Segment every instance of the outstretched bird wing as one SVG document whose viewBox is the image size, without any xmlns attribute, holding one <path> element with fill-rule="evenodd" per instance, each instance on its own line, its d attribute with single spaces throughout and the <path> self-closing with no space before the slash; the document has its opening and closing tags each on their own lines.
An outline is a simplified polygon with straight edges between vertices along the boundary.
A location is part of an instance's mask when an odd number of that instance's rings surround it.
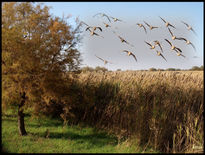
<svg viewBox="0 0 205 155">
<path fill-rule="evenodd" d="M 136 61 L 137 63 L 137 59 L 136 56 L 132 53 L 131 54 L 134 58 Z"/>
<path fill-rule="evenodd" d="M 171 36 L 174 36 L 170 29 L 168 27 L 169 33 L 170 31 Z"/>
<path fill-rule="evenodd" d="M 159 28 L 156 26 L 152 26 L 153 30 L 155 28 Z"/>
<path fill-rule="evenodd" d="M 122 37 L 118 36 L 122 42 L 124 42 L 133 47 L 134 47 L 134 46 L 124 39 Z"/>
<path fill-rule="evenodd" d="M 114 19 L 118 19 L 116 20 L 119 21 L 123 22 L 121 19 L 115 18 L 111 16 L 110 17 L 110 18 Z"/>
<path fill-rule="evenodd" d="M 142 24 L 141 24 L 144 29 L 145 33 L 147 33 L 145 26 Z M 140 28 L 140 24 L 138 23 L 137 24 Z"/>
<path fill-rule="evenodd" d="M 124 42 L 130 45 L 128 41 L 124 40 Z"/>
<path fill-rule="evenodd" d="M 174 50 L 177 52 L 178 50 L 181 54 L 182 52 L 182 50 L 181 49 L 176 47 Z"/>
<path fill-rule="evenodd" d="M 118 37 L 121 41 L 122 42 L 126 42 L 122 37 L 118 35 Z"/>
<path fill-rule="evenodd" d="M 162 52 L 163 52 L 163 51 L 162 47 L 160 43 L 158 43 L 159 46 Z"/>
<path fill-rule="evenodd" d="M 167 22 L 162 18 L 159 16 L 161 19 L 161 21 L 162 19 L 165 24 Z"/>
<path fill-rule="evenodd" d="M 182 54 L 180 54 L 181 56 L 185 58 L 186 57 Z"/>
<path fill-rule="evenodd" d="M 98 28 L 102 33 L 102 28 L 100 27 L 95 27 Z"/>
<path fill-rule="evenodd" d="M 195 35 L 197 35 L 193 28 L 191 28 L 191 31 L 194 32 Z"/>
<path fill-rule="evenodd" d="M 94 32 L 93 31 L 93 35 L 94 35 L 104 38 L 104 37 Z M 89 30 L 90 32 L 92 31 L 90 30 Z"/>
<path fill-rule="evenodd" d="M 194 49 L 196 52 L 196 49 L 194 45 L 192 44 L 194 43 L 190 43 L 191 45 Z"/>
<path fill-rule="evenodd" d="M 95 54 L 96 57 L 103 61 L 105 61 L 105 60 L 101 58 L 96 55 Z"/>
<path fill-rule="evenodd" d="M 111 21 L 107 15 L 103 13 L 98 13 L 93 16 L 94 17 L 98 15 L 101 14 L 102 17 L 107 17 L 107 18 L 109 21 L 110 23 Z"/>
<path fill-rule="evenodd" d="M 145 43 L 151 47 L 153 46 L 149 43 L 145 41 L 144 40 Z"/>
<path fill-rule="evenodd" d="M 150 25 L 144 21 L 145 24 L 149 27 L 150 27 Z"/>
<path fill-rule="evenodd" d="M 123 42 L 124 42 L 130 45 L 129 42 L 128 42 L 123 38 L 118 35 L 118 36 L 122 43 Z"/>
<path fill-rule="evenodd" d="M 104 38 L 104 37 L 94 32 L 93 34 L 101 37 Z"/>
<path fill-rule="evenodd" d="M 106 16 L 109 21 L 110 22 L 111 22 L 110 18 L 105 14 L 104 13 L 105 18 Z"/>
<path fill-rule="evenodd" d="M 180 21 L 187 26 L 188 28 L 189 26 L 189 24 L 188 24 L 183 21 Z M 192 29 L 194 28 L 189 29 L 195 33 L 196 36 L 196 32 Z"/>
<path fill-rule="evenodd" d="M 167 61 L 165 57 L 160 53 L 160 56 L 166 61 Z"/>
<path fill-rule="evenodd" d="M 175 39 L 182 40 L 183 40 L 187 42 L 187 39 L 180 37 Z"/>
<path fill-rule="evenodd" d="M 180 21 L 187 26 L 188 28 L 189 26 L 189 25 L 183 21 Z"/>
<path fill-rule="evenodd" d="M 174 26 L 169 23 L 168 25 L 176 29 Z"/>
<path fill-rule="evenodd" d="M 121 51 L 124 52 L 128 53 L 130 51 L 125 50 Z"/>
<path fill-rule="evenodd" d="M 141 26 L 144 28 L 145 33 L 147 33 L 146 28 L 145 29 L 144 25 Z"/>
<path fill-rule="evenodd" d="M 82 21 L 81 20 L 80 24 L 83 24 L 89 27 L 89 25 Z"/>
<path fill-rule="evenodd" d="M 91 32 L 90 28 L 92 27 L 89 27 L 91 26 L 87 27 L 85 31 L 89 30 Z"/>
<path fill-rule="evenodd" d="M 108 16 L 114 20 L 115 18 L 111 16 Z"/>
<path fill-rule="evenodd" d="M 159 44 L 159 46 L 162 52 L 163 52 L 163 50 L 161 46 L 161 44 Z"/>
<path fill-rule="evenodd" d="M 139 23 L 135 23 L 139 26 L 141 25 Z"/>
<path fill-rule="evenodd" d="M 170 45 L 171 46 L 172 46 L 171 42 L 169 40 L 165 39 L 165 41 L 167 41 Z"/>
<path fill-rule="evenodd" d="M 100 14 L 102 15 L 102 13 L 98 13 L 93 16 L 94 17 Z"/>
</svg>

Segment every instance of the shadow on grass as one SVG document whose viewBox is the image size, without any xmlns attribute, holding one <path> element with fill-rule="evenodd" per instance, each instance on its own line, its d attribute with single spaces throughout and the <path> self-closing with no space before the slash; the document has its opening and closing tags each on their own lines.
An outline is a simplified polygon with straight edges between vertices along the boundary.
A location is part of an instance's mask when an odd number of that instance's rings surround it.
<svg viewBox="0 0 205 155">
<path fill-rule="evenodd" d="M 2 114 L 2 117 L 15 118 L 17 118 L 17 115 L 13 114 Z"/>
<path fill-rule="evenodd" d="M 88 143 L 93 146 L 102 147 L 106 145 L 117 145 L 117 138 L 115 137 L 110 136 L 103 132 L 95 133 L 91 133 L 83 135 L 84 134 L 79 134 L 69 131 L 67 131 L 63 133 L 57 132 L 50 132 L 49 137 L 49 139 L 65 139 L 69 140 L 76 141 L 76 143 Z M 39 138 L 40 137 L 45 138 L 45 132 L 42 132 L 38 133 Z M 33 134 L 35 133 L 30 133 Z"/>
<path fill-rule="evenodd" d="M 15 122 L 17 122 L 17 118 L 15 119 L 8 118 L 6 117 L 2 117 L 2 121 Z"/>
<path fill-rule="evenodd" d="M 31 123 L 33 122 L 29 123 L 31 122 L 26 122 L 27 126 L 31 127 L 35 127 L 33 128 L 38 127 L 52 127 L 63 126 L 63 122 L 61 121 L 54 121 L 56 120 L 52 121 L 48 120 L 50 121 L 38 121 L 40 122 L 36 121 L 36 123 Z"/>
<path fill-rule="evenodd" d="M 113 137 L 108 136 L 106 133 L 95 133 L 84 135 L 77 134 L 72 132 L 68 132 L 68 131 L 65 133 L 50 133 L 50 138 L 65 138 L 65 139 L 67 138 L 73 140 L 77 140 L 75 141 L 83 140 L 80 142 L 84 143 L 82 142 L 87 142 L 91 144 L 96 146 L 101 147 L 105 145 L 111 144 L 112 145 L 116 145 L 117 143 L 117 139 Z"/>
</svg>

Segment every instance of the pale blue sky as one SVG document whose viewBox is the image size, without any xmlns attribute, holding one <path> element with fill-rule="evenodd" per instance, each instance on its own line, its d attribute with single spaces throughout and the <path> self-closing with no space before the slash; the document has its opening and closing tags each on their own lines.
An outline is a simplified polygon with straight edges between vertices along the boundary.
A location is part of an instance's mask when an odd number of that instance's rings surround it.
<svg viewBox="0 0 205 155">
<path fill-rule="evenodd" d="M 187 69 L 193 66 L 199 66 L 203 65 L 203 53 L 204 55 L 203 46 L 203 28 L 204 24 L 203 17 L 203 2 L 46 2 L 42 4 L 53 7 L 49 11 L 55 16 L 63 17 L 61 15 L 72 15 L 71 19 L 68 21 L 71 25 L 76 17 L 90 25 L 95 26 L 93 25 L 101 26 L 104 32 L 99 32 L 104 38 L 89 35 L 89 32 L 84 32 L 84 36 L 81 47 L 79 49 L 82 54 L 83 66 L 88 66 L 93 67 L 100 66 L 108 68 L 110 70 L 122 69 L 123 70 L 148 69 L 152 67 L 159 68 L 176 68 Z M 107 22 L 106 18 L 97 17 L 93 18 L 93 15 L 100 12 L 123 20 L 127 23 L 117 23 L 111 22 L 110 25 L 119 28 L 115 31 L 126 40 L 134 45 L 134 48 L 120 42 L 119 38 L 111 32 L 110 28 L 105 28 L 102 22 Z M 191 46 L 180 40 L 171 40 L 171 37 L 167 29 L 159 16 L 170 22 L 171 24 L 175 25 L 176 29 L 172 29 L 174 34 L 178 37 L 184 37 L 191 41 L 195 46 L 198 52 L 195 52 Z M 157 39 L 161 42 L 164 50 L 162 54 L 166 57 L 167 62 L 160 57 L 157 56 L 155 51 L 149 49 L 149 48 L 144 42 L 145 40 L 149 42 Z M 186 58 L 178 57 L 175 52 L 171 51 L 168 45 L 165 40 L 165 37 L 178 47 L 181 48 Z M 147 27 L 147 35 L 135 24 L 138 22 L 143 23 L 143 20 L 155 26 L 161 27 L 150 31 Z M 197 34 L 197 36 L 185 28 L 187 27 L 180 22 L 182 20 L 188 23 L 193 27 Z M 136 55 L 138 62 L 121 51 L 126 49 L 126 50 L 130 50 Z M 113 64 L 104 65 L 102 61 L 95 57 L 95 54 L 109 61 L 113 62 Z M 199 58 L 192 58 L 196 56 Z"/>
</svg>

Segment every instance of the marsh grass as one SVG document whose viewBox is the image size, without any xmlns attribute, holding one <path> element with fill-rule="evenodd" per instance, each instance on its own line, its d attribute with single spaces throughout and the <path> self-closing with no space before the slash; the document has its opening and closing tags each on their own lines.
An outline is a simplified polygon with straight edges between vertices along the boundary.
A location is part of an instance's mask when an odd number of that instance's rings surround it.
<svg viewBox="0 0 205 155">
<path fill-rule="evenodd" d="M 204 86 L 203 71 L 157 71 L 153 72 L 149 71 L 118 71 L 114 72 L 86 72 L 74 77 L 71 85 L 70 94 L 70 102 L 64 106 L 64 112 L 60 115 L 64 122 L 56 119 L 43 118 L 36 120 L 28 115 L 26 118 L 26 127 L 29 135 L 24 137 L 18 137 L 15 117 L 4 116 L 2 120 L 2 140 L 3 148 L 9 152 L 28 152 L 54 153 L 58 152 L 65 153 L 97 152 L 99 153 L 108 152 L 112 153 L 117 152 L 123 153 L 150 152 L 183 153 L 202 152 L 204 147 L 204 119 L 203 115 L 204 91 Z M 49 138 L 45 138 L 47 128 L 50 131 Z M 52 110 L 49 106 L 49 110 L 55 111 L 56 107 L 55 105 Z M 108 134 L 100 132 L 105 130 Z M 114 137 L 109 135 L 116 135 Z"/>
<path fill-rule="evenodd" d="M 91 72 L 81 73 L 76 79 L 74 92 L 78 92 L 76 103 L 85 105 L 87 106 L 76 106 L 71 110 L 75 115 L 73 123 L 78 122 L 85 122 L 98 128 L 106 129 L 108 132 L 115 133 L 118 137 L 118 141 L 127 139 L 133 136 L 138 137 L 140 145 L 150 147 L 163 152 L 182 152 L 191 151 L 194 145 L 203 150 L 204 141 L 203 140 L 203 97 L 203 71 L 162 71 L 153 72 L 131 71 L 117 71 L 115 72 Z M 71 119 L 68 114 L 67 119 Z"/>
</svg>

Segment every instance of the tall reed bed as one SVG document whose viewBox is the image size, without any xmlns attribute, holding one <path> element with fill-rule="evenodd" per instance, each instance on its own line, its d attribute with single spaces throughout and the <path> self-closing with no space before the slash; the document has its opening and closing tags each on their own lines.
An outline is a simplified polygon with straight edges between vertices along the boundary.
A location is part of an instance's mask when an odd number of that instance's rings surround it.
<svg viewBox="0 0 205 155">
<path fill-rule="evenodd" d="M 142 145 L 147 145 L 164 152 L 186 152 L 195 151 L 196 149 L 203 150 L 204 142 L 204 132 L 203 103 L 204 99 L 203 84 L 203 72 L 199 71 L 164 71 L 160 72 L 136 71 L 118 71 L 114 72 L 90 72 L 78 74 L 73 83 L 72 90 L 75 94 L 72 100 L 74 103 L 70 109 L 70 113 L 75 114 L 71 117 L 67 114 L 67 119 L 74 123 L 85 122 L 90 124 L 96 127 L 105 129 L 118 135 L 120 140 L 122 138 L 136 137 Z"/>
</svg>

